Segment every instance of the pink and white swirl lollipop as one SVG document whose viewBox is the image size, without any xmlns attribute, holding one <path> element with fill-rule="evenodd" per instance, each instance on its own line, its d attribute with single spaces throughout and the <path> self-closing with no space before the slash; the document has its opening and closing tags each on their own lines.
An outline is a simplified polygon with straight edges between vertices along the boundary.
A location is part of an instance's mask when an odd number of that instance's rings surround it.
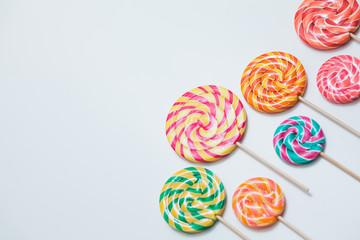
<svg viewBox="0 0 360 240">
<path fill-rule="evenodd" d="M 319 70 L 317 77 L 317 86 L 321 94 L 330 101 L 334 103 L 347 103 L 355 100 L 360 97 L 360 61 L 358 58 L 348 55 L 340 55 L 331 58 L 324 63 Z"/>
</svg>

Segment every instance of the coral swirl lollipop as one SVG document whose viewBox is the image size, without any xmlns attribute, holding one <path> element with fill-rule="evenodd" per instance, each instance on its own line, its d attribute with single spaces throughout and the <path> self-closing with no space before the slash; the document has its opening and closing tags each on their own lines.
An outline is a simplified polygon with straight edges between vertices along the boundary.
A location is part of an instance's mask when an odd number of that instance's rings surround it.
<svg viewBox="0 0 360 240">
<path fill-rule="evenodd" d="M 324 153 L 323 150 L 325 143 L 325 139 L 324 134 L 319 124 L 313 119 L 303 116 L 294 116 L 282 122 L 275 132 L 273 140 L 273 145 L 278 156 L 286 162 L 295 165 L 303 165 L 311 162 L 315 160 L 320 156 L 324 158 L 351 176 L 360 181 L 360 176 L 359 176 L 342 165 Z"/>
<path fill-rule="evenodd" d="M 229 226 L 221 217 L 225 207 L 226 199 L 225 189 L 219 178 L 211 171 L 207 169 L 199 167 L 189 167 L 179 171 L 169 178 L 162 189 L 159 200 L 161 213 L 168 224 L 175 229 L 183 232 L 192 233 L 200 232 L 210 227 L 218 220 Z M 244 239 L 248 239 L 245 236 L 232 227 L 232 230 Z"/>
<path fill-rule="evenodd" d="M 300 165 L 309 163 L 313 161 L 318 158 L 320 154 L 323 150 L 325 142 L 324 134 L 318 123 L 314 120 L 307 117 L 301 116 L 294 116 L 282 122 L 275 132 L 273 140 L 273 144 L 276 152 L 279 157 L 288 163 L 296 165 Z"/>
<path fill-rule="evenodd" d="M 319 49 L 323 49 L 323 50 L 336 48 L 348 42 L 352 36 L 356 41 L 358 38 L 351 34 L 358 29 L 360 22 L 360 10 L 358 2 L 355 0 L 305 0 L 300 6 L 295 15 L 295 28 L 297 33 L 304 42 L 310 46 Z"/>
<path fill-rule="evenodd" d="M 278 216 L 282 215 L 285 205 L 285 198 L 279 186 L 275 182 L 270 179 L 264 178 L 254 178 L 248 180 L 239 186 L 233 195 L 232 206 L 235 214 L 242 223 L 253 228 L 261 228 L 269 226 L 276 222 Z"/>
<path fill-rule="evenodd" d="M 229 90 L 222 87 L 211 85 L 196 88 L 186 93 L 179 98 L 172 107 L 168 115 L 166 122 L 166 132 L 167 138 L 173 149 L 181 156 L 191 161 L 198 162 L 211 162 L 222 158 L 230 153 L 236 148 L 235 143 L 241 139 L 246 127 L 246 114 L 242 104 L 236 95 Z"/>
<path fill-rule="evenodd" d="M 317 78 L 317 85 L 319 90 L 322 95 L 330 101 L 334 103 L 347 103 L 352 101 L 360 97 L 360 61 L 358 58 L 347 55 L 340 55 L 331 58 L 324 63 L 321 67 L 318 73 Z"/>
<path fill-rule="evenodd" d="M 243 224 L 252 228 L 263 228 L 272 225 L 278 220 L 283 223 L 298 234 L 305 239 L 309 239 L 305 234 L 300 231 L 283 218 L 281 216 L 284 210 L 285 204 L 285 199 L 281 189 L 272 179 L 256 177 L 258 178 L 253 178 L 246 181 L 239 186 L 233 195 L 232 204 L 233 209 L 236 216 Z"/>
<path fill-rule="evenodd" d="M 253 60 L 247 67 L 244 72 L 241 81 L 241 90 L 244 97 L 249 104 L 258 111 L 270 113 L 275 113 L 284 111 L 295 105 L 298 101 L 298 97 L 303 95 L 305 91 L 307 83 L 306 73 L 302 64 L 297 58 L 290 54 L 282 52 L 270 52 L 262 55 Z"/>
</svg>

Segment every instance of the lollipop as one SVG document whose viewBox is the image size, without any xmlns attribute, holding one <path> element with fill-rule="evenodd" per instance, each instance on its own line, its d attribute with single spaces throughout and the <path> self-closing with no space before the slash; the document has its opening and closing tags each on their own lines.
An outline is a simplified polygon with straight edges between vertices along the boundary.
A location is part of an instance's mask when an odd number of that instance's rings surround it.
<svg viewBox="0 0 360 240">
<path fill-rule="evenodd" d="M 232 201 L 232 207 L 237 218 L 245 225 L 252 228 L 263 228 L 272 225 L 278 220 L 282 222 L 305 239 L 309 239 L 306 235 L 301 232 L 283 218 L 281 216 L 285 206 L 285 199 L 281 189 L 273 180 L 266 178 L 252 178 L 241 184 L 234 193 Z"/>
<path fill-rule="evenodd" d="M 360 177 L 331 158 L 324 153 L 323 150 L 325 143 L 325 139 L 324 134 L 319 124 L 314 120 L 310 118 L 302 116 L 294 116 L 282 122 L 275 132 L 273 140 L 273 144 L 276 152 L 279 157 L 286 162 L 295 165 L 302 165 L 307 164 L 315 160 L 320 156 L 321 156 L 359 181 L 360 181 Z"/>
<path fill-rule="evenodd" d="M 203 231 L 209 228 L 218 220 L 222 222 L 241 237 L 244 239 L 249 239 L 225 221 L 221 216 L 224 210 L 226 201 L 226 196 L 224 187 L 221 181 L 214 173 L 207 169 L 198 167 L 188 167 L 176 173 L 167 180 L 161 192 L 159 201 L 161 213 L 168 224 L 175 229 L 184 232 L 191 233 L 195 233 Z"/>
<path fill-rule="evenodd" d="M 208 162 L 218 160 L 224 157 L 230 153 L 235 149 L 235 143 L 241 139 L 246 127 L 246 114 L 242 104 L 236 95 L 224 88 L 212 85 L 209 85 L 196 88 L 184 94 L 175 102 L 168 115 L 166 122 L 166 132 L 167 138 L 173 149 L 181 156 L 191 161 L 200 162 Z"/>
<path fill-rule="evenodd" d="M 220 159 L 231 153 L 237 146 L 251 155 L 285 178 L 304 190 L 308 192 L 308 188 L 304 186 L 269 163 L 248 149 L 239 142 L 244 134 L 246 126 L 246 114 L 242 104 L 238 97 L 229 90 L 222 87 L 211 85 L 196 88 L 186 93 L 179 98 L 172 107 L 168 115 L 166 123 L 166 132 L 167 138 L 172 148 L 181 156 L 188 160 L 195 162 L 212 162 Z"/>
<path fill-rule="evenodd" d="M 321 67 L 318 73 L 317 78 L 317 85 L 319 90 L 322 95 L 330 101 L 334 103 L 347 103 L 352 101 L 360 97 L 360 61 L 358 58 L 347 55 L 338 55 L 340 56 L 333 57 L 326 61 Z"/>
<path fill-rule="evenodd" d="M 360 39 L 353 34 L 358 28 L 360 24 L 360 10 L 359 5 L 356 0 L 305 0 L 298 9 L 295 16 L 295 28 L 297 33 L 302 40 L 311 47 L 324 50 L 337 48 L 348 42 L 352 38 L 360 43 Z"/>
<path fill-rule="evenodd" d="M 299 101 L 300 101 L 332 120 L 354 134 L 360 137 L 360 133 L 323 110 L 304 98 L 302 96 L 306 90 L 307 80 L 306 74 L 303 66 L 297 58 L 290 54 L 282 52 L 271 52 L 260 56 L 255 59 L 248 65 L 243 74 L 241 81 L 241 89 L 244 97 L 249 104 L 257 111 L 268 113 L 275 113 L 282 112 L 294 106 Z"/>
<path fill-rule="evenodd" d="M 305 91 L 307 82 L 306 79 L 306 74 L 303 66 L 298 59 L 290 54 L 281 52 L 271 52 L 258 57 L 248 65 L 243 74 L 241 81 L 241 89 L 245 99 L 254 108 L 262 112 L 273 113 L 285 111 L 295 105 L 298 101 L 298 96 L 302 96 Z"/>
</svg>

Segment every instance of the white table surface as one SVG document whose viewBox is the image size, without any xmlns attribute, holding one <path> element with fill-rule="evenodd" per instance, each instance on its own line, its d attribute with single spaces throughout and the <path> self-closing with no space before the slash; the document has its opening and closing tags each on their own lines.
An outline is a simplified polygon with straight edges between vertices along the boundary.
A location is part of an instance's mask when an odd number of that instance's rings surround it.
<svg viewBox="0 0 360 240">
<path fill-rule="evenodd" d="M 177 156 L 168 143 L 164 131 L 167 113 L 172 105 L 184 92 L 201 85 L 214 84 L 228 88 L 240 97 L 246 109 L 249 122 L 246 134 L 241 142 L 310 188 L 310 195 L 306 194 L 240 150 L 236 150 L 227 159 L 205 166 L 217 174 L 223 182 L 228 195 L 227 206 L 223 217 L 252 239 L 301 239 L 279 222 L 264 230 L 253 230 L 241 224 L 235 217 L 231 208 L 231 196 L 238 185 L 249 178 L 263 176 L 275 180 L 284 191 L 287 203 L 283 217 L 314 239 L 360 239 L 360 183 L 344 173 L 323 159 L 304 167 L 287 166 L 278 158 L 272 146 L 272 136 L 279 123 L 293 115 L 304 115 L 316 119 L 323 128 L 327 140 L 325 152 L 360 175 L 359 147 L 360 140 L 302 103 L 283 113 L 275 115 L 262 114 L 253 110 L 245 101 L 240 90 L 240 78 L 247 64 L 260 54 L 277 50 L 288 52 L 296 56 L 304 65 L 309 81 L 305 97 L 360 131 L 359 101 L 345 105 L 332 104 L 323 98 L 317 89 L 315 80 L 318 69 L 325 60 L 338 54 L 350 54 L 360 59 L 360 45 L 353 41 L 341 48 L 330 51 L 318 51 L 304 45 L 295 33 L 293 19 L 300 1 L 263 0 L 253 1 L 180 1 L 66 0 L 48 1 L 2 0 L 0 6 L 0 239 L 8 240 L 107 239 L 240 239 L 220 223 L 200 234 L 186 234 L 175 231 L 162 219 L 158 204 L 160 191 L 167 178 L 184 167 L 197 166 Z"/>
</svg>

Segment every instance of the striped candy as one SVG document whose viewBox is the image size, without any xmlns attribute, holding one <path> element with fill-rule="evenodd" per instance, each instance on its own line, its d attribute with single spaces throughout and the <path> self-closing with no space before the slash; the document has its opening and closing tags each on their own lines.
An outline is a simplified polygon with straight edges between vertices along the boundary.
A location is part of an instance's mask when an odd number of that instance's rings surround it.
<svg viewBox="0 0 360 240">
<path fill-rule="evenodd" d="M 281 189 L 275 182 L 267 178 L 253 178 L 248 180 L 239 186 L 233 195 L 232 204 L 233 209 L 236 216 L 243 224 L 253 228 L 262 228 L 271 225 L 276 222 L 278 216 L 282 214 L 285 206 L 285 199 Z"/>
<path fill-rule="evenodd" d="M 242 93 L 247 102 L 255 109 L 262 112 L 275 113 L 284 111 L 295 105 L 298 101 L 298 96 L 302 96 L 305 92 L 307 81 L 306 74 L 303 66 L 297 58 L 290 54 L 282 52 L 270 52 L 262 55 L 253 60 L 247 67 L 244 72 L 241 81 L 241 87 Z"/>
<path fill-rule="evenodd" d="M 175 229 L 185 232 L 194 233 L 202 231 L 212 226 L 217 220 L 216 215 L 221 215 L 223 212 L 225 207 L 226 197 L 224 187 L 219 178 L 214 173 L 207 169 L 199 167 L 189 167 L 178 172 L 168 179 L 163 188 L 159 199 L 161 213 L 168 224 Z"/>
<path fill-rule="evenodd" d="M 310 46 L 315 48 L 324 50 L 337 48 L 350 40 L 350 32 L 354 32 L 358 29 L 360 22 L 360 10 L 359 5 L 356 0 L 305 0 L 298 9 L 295 16 L 295 28 L 297 33 L 304 42 Z"/>
<path fill-rule="evenodd" d="M 196 88 L 186 93 L 179 98 L 172 107 L 167 117 L 166 124 L 166 132 L 167 138 L 172 148 L 181 156 L 191 161 L 198 162 L 211 162 L 222 158 L 232 152 L 235 148 L 235 143 L 241 139 L 246 127 L 246 114 L 242 104 L 236 95 L 224 88 L 212 85 L 207 85 Z"/>
<path fill-rule="evenodd" d="M 319 155 L 323 150 L 325 142 L 325 138 L 323 132 L 318 123 L 314 120 L 310 118 L 302 116 L 294 116 L 284 121 L 280 125 L 276 130 L 273 140 L 273 145 L 277 154 L 280 158 L 288 163 L 296 165 L 301 165 L 309 163 L 313 161 L 319 157 Z"/>
<path fill-rule="evenodd" d="M 360 61 L 358 58 L 347 55 L 340 55 L 331 58 L 324 63 L 321 67 L 318 73 L 317 78 L 317 84 L 318 88 L 322 95 L 330 101 L 334 103 L 347 103 L 352 101 L 360 97 Z"/>
</svg>

